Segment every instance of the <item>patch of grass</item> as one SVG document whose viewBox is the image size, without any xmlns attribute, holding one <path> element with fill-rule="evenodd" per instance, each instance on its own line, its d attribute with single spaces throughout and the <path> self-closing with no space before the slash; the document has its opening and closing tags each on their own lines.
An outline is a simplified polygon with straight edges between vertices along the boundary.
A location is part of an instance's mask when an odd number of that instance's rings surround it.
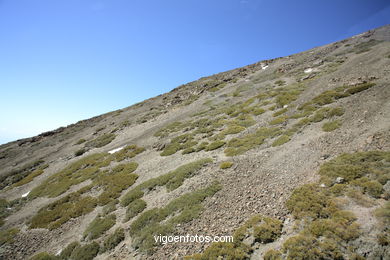
<svg viewBox="0 0 390 260">
<path fill-rule="evenodd" d="M 282 255 L 280 251 L 272 249 L 268 250 L 263 256 L 264 260 L 282 260 Z"/>
<path fill-rule="evenodd" d="M 133 201 L 128 205 L 126 212 L 125 222 L 126 222 L 136 216 L 143 211 L 147 206 L 146 202 L 144 200 L 140 199 L 137 199 Z"/>
<path fill-rule="evenodd" d="M 197 218 L 202 210 L 201 202 L 208 197 L 212 196 L 222 188 L 218 183 L 214 183 L 206 188 L 185 194 L 173 200 L 164 207 L 162 208 L 155 208 L 144 212 L 130 225 L 130 234 L 133 238 L 134 246 L 142 251 L 151 252 L 155 244 L 155 241 L 152 235 L 164 235 L 170 233 L 174 230 L 174 226 L 191 221 L 192 219 Z"/>
<path fill-rule="evenodd" d="M 75 145 L 79 145 L 86 142 L 86 139 L 82 138 L 78 140 L 75 144 Z"/>
<path fill-rule="evenodd" d="M 84 148 L 80 148 L 79 150 L 75 151 L 74 155 L 77 157 L 83 155 L 86 151 L 86 149 Z"/>
<path fill-rule="evenodd" d="M 254 133 L 248 134 L 243 136 L 239 138 L 232 138 L 227 144 L 228 148 L 225 149 L 224 152 L 226 156 L 233 156 L 242 154 L 251 149 L 262 144 L 267 138 L 271 138 L 279 134 L 280 132 L 278 128 L 268 128 L 262 127 L 264 128 L 260 128 Z"/>
<path fill-rule="evenodd" d="M 173 154 L 180 150 L 189 148 L 194 146 L 198 143 L 195 141 L 193 141 L 194 136 L 191 134 L 183 134 L 172 139 L 171 141 L 164 149 L 160 154 L 162 156 L 168 156 Z"/>
<path fill-rule="evenodd" d="M 273 112 L 273 117 L 276 117 L 285 113 L 288 111 L 288 108 L 285 108 L 281 109 L 277 111 L 274 113 Z"/>
<path fill-rule="evenodd" d="M 9 186 L 20 181 L 34 171 L 44 164 L 44 160 L 40 159 L 29 163 L 25 164 L 19 168 L 14 169 L 1 175 L 0 178 L 0 190 L 7 186 Z"/>
<path fill-rule="evenodd" d="M 139 146 L 132 144 L 134 145 L 128 145 L 121 150 L 113 154 L 112 157 L 114 157 L 117 162 L 120 162 L 127 159 L 130 159 L 145 151 L 145 148 L 141 147 L 137 147 Z"/>
<path fill-rule="evenodd" d="M 182 122 L 176 121 L 157 131 L 154 135 L 154 136 L 159 137 L 165 137 L 169 136 L 169 134 L 180 131 L 181 130 L 186 127 L 187 124 Z"/>
<path fill-rule="evenodd" d="M 343 255 L 335 242 L 328 240 L 320 241 L 312 236 L 298 235 L 286 240 L 283 245 L 283 252 L 287 255 L 287 259 L 331 259 L 340 260 L 344 259 Z"/>
<path fill-rule="evenodd" d="M 75 241 L 67 245 L 67 247 L 62 250 L 60 254 L 60 259 L 70 259 L 72 253 L 75 249 L 80 247 L 80 243 Z"/>
<path fill-rule="evenodd" d="M 104 146 L 110 143 L 115 139 L 116 135 L 112 133 L 107 133 L 85 143 L 86 147 L 92 147 L 99 148 Z"/>
<path fill-rule="evenodd" d="M 225 242 L 220 242 L 218 243 L 213 243 L 201 254 L 196 254 L 189 256 L 184 257 L 185 260 L 200 260 L 219 259 L 242 260 L 250 259 L 250 254 L 252 251 L 251 247 L 241 244 L 238 247 L 235 243 Z"/>
<path fill-rule="evenodd" d="M 116 199 L 117 200 L 113 200 L 103 207 L 102 211 L 102 215 L 105 216 L 116 210 L 116 205 L 119 201 Z"/>
<path fill-rule="evenodd" d="M 47 228 L 51 230 L 59 227 L 70 219 L 75 218 L 93 211 L 97 204 L 97 200 L 95 198 L 88 196 L 81 197 L 81 194 L 78 192 L 74 192 L 40 209 L 36 215 L 32 218 L 30 224 L 30 228 Z"/>
<path fill-rule="evenodd" d="M 33 171 L 24 178 L 13 185 L 15 187 L 21 186 L 25 184 L 29 183 L 36 177 L 40 176 L 42 173 L 43 175 L 44 169 L 41 167 Z"/>
<path fill-rule="evenodd" d="M 227 169 L 232 167 L 233 166 L 233 162 L 229 161 L 225 161 L 226 162 L 222 162 L 220 165 L 220 169 Z"/>
<path fill-rule="evenodd" d="M 71 255 L 70 259 L 75 260 L 91 260 L 99 253 L 100 247 L 98 243 L 97 242 L 93 242 L 88 244 L 75 248 Z"/>
<path fill-rule="evenodd" d="M 128 206 L 132 202 L 137 199 L 142 198 L 146 192 L 148 192 L 158 186 L 166 186 L 169 192 L 181 186 L 185 179 L 192 177 L 196 172 L 207 164 L 213 161 L 211 160 L 213 159 L 205 158 L 181 166 L 174 170 L 168 173 L 155 178 L 150 179 L 144 182 L 128 192 L 124 196 L 121 201 L 121 206 Z"/>
<path fill-rule="evenodd" d="M 115 225 L 116 221 L 116 214 L 112 214 L 104 217 L 102 217 L 98 215 L 88 226 L 83 235 L 85 239 L 89 240 L 93 240 L 100 237 L 102 235 L 114 225 Z"/>
<path fill-rule="evenodd" d="M 282 80 L 278 80 L 273 83 L 279 86 L 284 86 L 286 83 L 286 81 Z"/>
<path fill-rule="evenodd" d="M 273 147 L 279 146 L 284 144 L 290 141 L 290 139 L 291 141 L 290 136 L 286 135 L 283 135 L 281 136 L 275 140 L 272 144 Z"/>
<path fill-rule="evenodd" d="M 85 157 L 71 164 L 62 170 L 49 177 L 40 185 L 33 189 L 30 193 L 28 197 L 33 198 L 45 196 L 51 197 L 55 197 L 65 192 L 72 186 L 80 183 L 97 175 L 99 171 L 99 167 L 101 162 L 102 162 L 107 158 L 108 154 L 104 153 L 97 153 Z"/>
<path fill-rule="evenodd" d="M 223 141 L 217 140 L 219 141 L 215 141 L 211 143 L 207 146 L 205 150 L 208 151 L 216 150 L 217 149 L 223 146 L 227 142 Z"/>
<path fill-rule="evenodd" d="M 355 54 L 359 54 L 367 52 L 371 50 L 371 46 L 372 47 L 382 42 L 382 41 L 377 40 L 373 39 L 368 40 L 370 41 L 363 42 L 356 44 L 352 50 L 352 52 L 355 52 Z"/>
<path fill-rule="evenodd" d="M 4 230 L 0 230 L 0 246 L 5 245 L 3 244 L 8 244 L 13 243 L 15 237 L 19 232 L 20 230 L 16 228 L 10 228 L 12 229 Z"/>
<path fill-rule="evenodd" d="M 322 129 L 322 130 L 326 132 L 330 132 L 335 130 L 339 128 L 340 128 L 341 124 L 342 123 L 338 120 L 334 120 L 334 121 L 327 122 L 323 124 Z"/>
<path fill-rule="evenodd" d="M 55 256 L 46 252 L 42 252 L 40 253 L 39 253 L 30 258 L 30 260 L 61 260 L 61 258 L 57 256 Z"/>
<path fill-rule="evenodd" d="M 276 125 L 284 123 L 287 121 L 287 117 L 283 116 L 279 116 L 281 117 L 278 117 L 274 119 L 269 122 L 270 125 Z"/>
<path fill-rule="evenodd" d="M 117 228 L 114 232 L 105 239 L 101 248 L 101 252 L 105 252 L 113 249 L 121 242 L 125 239 L 125 235 L 124 230 L 123 228 Z"/>
</svg>

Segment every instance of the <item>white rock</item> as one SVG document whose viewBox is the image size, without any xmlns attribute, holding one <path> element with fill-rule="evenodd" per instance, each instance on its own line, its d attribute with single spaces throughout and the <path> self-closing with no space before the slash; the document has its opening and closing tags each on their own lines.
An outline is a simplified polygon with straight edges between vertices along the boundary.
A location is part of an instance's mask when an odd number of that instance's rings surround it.
<svg viewBox="0 0 390 260">
<path fill-rule="evenodd" d="M 287 108 L 288 106 L 289 105 L 284 105 L 283 108 Z"/>
<path fill-rule="evenodd" d="M 307 68 L 309 69 L 305 69 L 304 72 L 305 73 L 309 73 L 313 72 L 313 69 L 311 68 Z"/>
<path fill-rule="evenodd" d="M 63 249 L 59 249 L 56 254 L 56 256 L 59 256 L 61 254 L 62 250 Z"/>
<path fill-rule="evenodd" d="M 30 191 L 29 191 L 26 193 L 22 194 L 22 198 L 27 197 L 29 195 Z"/>
<path fill-rule="evenodd" d="M 321 188 L 325 188 L 326 186 L 323 182 L 320 186 Z"/>
<path fill-rule="evenodd" d="M 123 146 L 118 148 L 108 151 L 110 152 L 107 153 L 111 154 L 115 153 L 123 149 L 125 147 Z"/>
</svg>

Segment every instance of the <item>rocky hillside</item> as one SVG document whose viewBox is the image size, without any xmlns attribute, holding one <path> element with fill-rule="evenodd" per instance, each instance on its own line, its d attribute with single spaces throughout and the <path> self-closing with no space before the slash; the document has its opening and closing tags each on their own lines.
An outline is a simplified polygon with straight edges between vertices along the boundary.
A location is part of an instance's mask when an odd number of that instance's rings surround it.
<svg viewBox="0 0 390 260">
<path fill-rule="evenodd" d="M 0 146 L 0 259 L 169 259 L 332 259 L 389 259 L 390 251 L 390 80 L 390 26 L 385 26 L 341 41 L 282 58 L 267 60 L 241 68 L 206 77 L 178 87 L 170 92 L 131 106 L 26 139 L 19 140 Z M 234 243 L 156 243 L 154 235 L 233 235 Z"/>
</svg>

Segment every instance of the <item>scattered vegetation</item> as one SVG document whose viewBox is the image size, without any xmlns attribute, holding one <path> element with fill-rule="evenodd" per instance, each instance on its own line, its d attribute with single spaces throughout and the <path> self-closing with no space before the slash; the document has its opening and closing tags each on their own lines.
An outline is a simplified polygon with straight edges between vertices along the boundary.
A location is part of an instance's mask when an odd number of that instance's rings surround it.
<svg viewBox="0 0 390 260">
<path fill-rule="evenodd" d="M 147 207 L 147 205 L 145 201 L 141 199 L 137 199 L 133 201 L 128 205 L 126 213 L 125 221 L 127 221 L 138 215 L 140 213 Z"/>
<path fill-rule="evenodd" d="M 223 169 L 227 169 L 232 167 L 233 166 L 233 162 L 229 161 L 224 161 L 226 162 L 222 162 L 220 165 L 220 168 Z"/>
<path fill-rule="evenodd" d="M 251 149 L 262 144 L 267 138 L 271 138 L 279 134 L 280 132 L 278 128 L 268 128 L 262 127 L 264 128 L 260 128 L 254 133 L 248 134 L 243 136 L 239 138 L 234 138 L 230 140 L 227 144 L 228 148 L 227 147 L 224 151 L 226 156 L 233 156 L 242 154 Z"/>
<path fill-rule="evenodd" d="M 78 140 L 75 144 L 75 145 L 79 145 L 86 142 L 86 139 L 82 138 Z"/>
<path fill-rule="evenodd" d="M 14 241 L 14 237 L 19 233 L 19 229 L 15 228 L 10 228 L 12 229 L 4 230 L 0 230 L 0 246 L 2 246 L 4 244 L 9 244 L 13 242 Z"/>
<path fill-rule="evenodd" d="M 147 252 L 152 252 L 155 242 L 153 235 L 164 235 L 173 231 L 175 226 L 178 224 L 186 223 L 199 216 L 199 215 L 202 210 L 201 202 L 206 198 L 213 195 L 222 188 L 216 183 L 206 188 L 185 194 L 173 200 L 164 207 L 162 208 L 155 208 L 144 212 L 130 225 L 130 234 L 133 238 L 134 244 L 135 247 Z"/>
<path fill-rule="evenodd" d="M 103 234 L 108 230 L 114 225 L 116 221 L 116 217 L 115 214 L 112 214 L 107 216 L 103 217 L 99 215 L 90 223 L 84 233 L 84 238 L 88 240 L 93 240 L 100 237 Z"/>
<path fill-rule="evenodd" d="M 125 239 L 125 235 L 124 230 L 123 228 L 117 228 L 114 232 L 105 239 L 101 248 L 101 252 L 105 252 L 113 249 L 121 242 Z"/>
<path fill-rule="evenodd" d="M 285 205 L 296 219 L 298 234 L 289 238 L 283 244 L 280 250 L 270 249 L 263 255 L 263 259 L 365 259 L 356 253 L 356 249 L 360 245 L 353 242 L 362 235 L 354 213 L 343 210 L 337 197 L 344 196 L 347 189 L 360 189 L 364 195 L 373 199 L 383 197 L 383 190 L 381 185 L 385 184 L 390 178 L 390 152 L 373 151 L 348 154 L 344 154 L 322 165 L 319 171 L 321 178 L 318 183 L 307 184 L 295 189 Z M 234 243 L 214 243 L 202 253 L 187 257 L 186 259 L 249 259 L 253 249 L 242 241 L 252 236 L 258 243 L 268 243 L 274 241 L 280 237 L 282 228 L 281 222 L 277 220 L 259 216 L 254 216 L 234 232 Z M 375 213 L 381 223 L 378 227 L 382 230 L 377 237 L 378 243 L 375 248 L 379 258 L 384 255 L 385 249 L 389 244 L 389 235 L 390 203 L 386 202 L 381 208 L 377 209 Z M 336 178 L 342 178 L 343 184 L 336 183 Z M 319 184 L 326 183 L 325 187 Z"/>
<path fill-rule="evenodd" d="M 290 142 L 290 136 L 287 135 L 283 135 L 281 136 L 275 140 L 272 144 L 273 147 L 282 145 L 288 142 L 289 140 Z"/>
<path fill-rule="evenodd" d="M 92 243 L 88 244 L 78 247 L 75 248 L 72 253 L 70 259 L 75 260 L 91 260 L 95 258 L 95 256 L 99 253 L 100 247 L 98 243 L 96 242 L 90 242 Z"/>
<path fill-rule="evenodd" d="M 368 40 L 370 41 L 363 42 L 356 44 L 352 50 L 355 54 L 359 54 L 370 51 L 372 47 L 382 42 L 382 41 L 377 40 L 373 39 Z"/>
<path fill-rule="evenodd" d="M 85 148 L 82 148 L 78 150 L 73 154 L 77 157 L 78 156 L 79 156 L 83 155 L 86 151 Z"/>
<path fill-rule="evenodd" d="M 116 135 L 112 133 L 107 133 L 85 143 L 86 147 L 93 147 L 97 148 L 102 147 L 110 143 L 115 139 Z"/>
<path fill-rule="evenodd" d="M 196 172 L 208 163 L 212 162 L 213 159 L 205 158 L 183 165 L 172 171 L 168 173 L 155 178 L 150 179 L 137 186 L 126 194 L 124 196 L 121 201 L 121 206 L 127 206 L 134 201 L 143 197 L 145 193 L 146 193 L 158 186 L 165 186 L 170 191 L 175 189 L 181 186 L 185 179 L 192 177 Z"/>
<path fill-rule="evenodd" d="M 32 172 L 36 170 L 41 166 L 44 164 L 44 160 L 40 159 L 26 164 L 19 168 L 10 171 L 5 173 L 1 176 L 0 177 L 0 190 L 4 188 L 20 181 L 30 174 Z"/>
<path fill-rule="evenodd" d="M 225 141 L 217 141 L 210 143 L 206 148 L 205 150 L 207 151 L 211 151 L 217 149 L 221 147 L 225 144 Z"/>
</svg>

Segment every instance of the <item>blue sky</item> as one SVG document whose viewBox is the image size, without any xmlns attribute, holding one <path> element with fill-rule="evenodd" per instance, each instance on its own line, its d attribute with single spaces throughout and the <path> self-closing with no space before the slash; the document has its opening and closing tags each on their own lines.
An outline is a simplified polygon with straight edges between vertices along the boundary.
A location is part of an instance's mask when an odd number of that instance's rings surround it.
<svg viewBox="0 0 390 260">
<path fill-rule="evenodd" d="M 201 77 L 250 64 L 265 59 L 288 55 L 342 39 L 367 30 L 390 23 L 390 5 L 389 1 L 363 0 L 325 0 L 321 1 L 305 0 L 286 1 L 273 0 L 121 0 L 0 0 L 0 143 L 27 137 L 97 115 L 124 107 L 168 91 L 180 85 Z"/>
</svg>

